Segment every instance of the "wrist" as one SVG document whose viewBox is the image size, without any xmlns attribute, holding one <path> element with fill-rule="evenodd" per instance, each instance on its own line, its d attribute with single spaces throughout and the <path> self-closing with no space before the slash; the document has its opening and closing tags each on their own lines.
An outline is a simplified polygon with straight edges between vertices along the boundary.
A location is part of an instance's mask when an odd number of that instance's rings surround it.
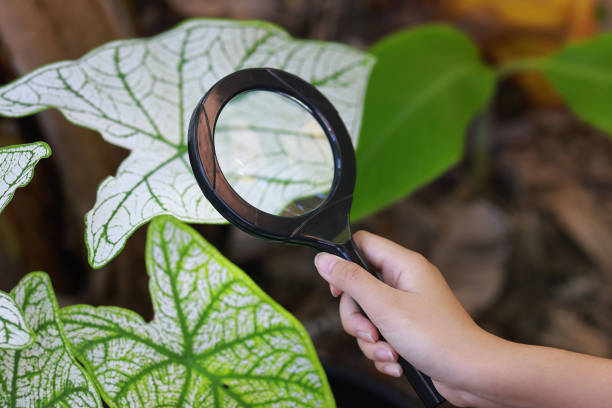
<svg viewBox="0 0 612 408">
<path fill-rule="evenodd" d="M 524 405 L 523 394 L 525 382 L 530 383 L 527 387 L 536 386 L 537 378 L 527 367 L 524 354 L 529 352 L 530 346 L 509 341 L 488 333 L 487 347 L 483 347 L 477 362 L 472 368 L 472 375 L 467 375 L 463 390 L 464 406 L 479 407 L 531 406 Z"/>
<path fill-rule="evenodd" d="M 500 396 L 503 392 L 504 377 L 507 373 L 507 364 L 513 353 L 513 348 L 520 345 L 505 340 L 490 333 L 478 327 L 470 342 L 454 365 L 453 381 L 445 383 L 452 395 L 451 403 L 458 406 L 483 407 L 494 407 L 502 405 Z"/>
</svg>

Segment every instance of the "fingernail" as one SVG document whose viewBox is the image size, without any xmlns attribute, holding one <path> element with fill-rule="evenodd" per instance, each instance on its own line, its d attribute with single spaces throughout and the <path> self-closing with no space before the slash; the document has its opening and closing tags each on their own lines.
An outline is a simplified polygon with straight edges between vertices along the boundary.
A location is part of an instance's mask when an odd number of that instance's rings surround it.
<svg viewBox="0 0 612 408">
<path fill-rule="evenodd" d="M 383 367 L 383 371 L 387 374 L 394 377 L 399 377 L 401 374 L 399 366 L 395 364 L 388 364 Z"/>
<path fill-rule="evenodd" d="M 357 337 L 358 337 L 361 339 L 370 343 L 375 343 L 375 341 L 373 337 L 370 333 L 362 331 L 358 331 L 357 333 Z"/>
<path fill-rule="evenodd" d="M 383 361 L 394 361 L 394 359 L 393 354 L 388 350 L 383 348 L 375 350 L 375 354 L 376 360 Z"/>
<path fill-rule="evenodd" d="M 339 258 L 333 255 L 324 252 L 320 252 L 315 256 L 314 261 L 316 267 L 320 274 L 326 277 L 328 276 L 335 263 L 337 262 Z"/>
<path fill-rule="evenodd" d="M 333 297 L 338 297 L 338 296 L 341 292 L 340 290 L 336 288 L 332 285 L 330 285 L 330 291 Z"/>
</svg>

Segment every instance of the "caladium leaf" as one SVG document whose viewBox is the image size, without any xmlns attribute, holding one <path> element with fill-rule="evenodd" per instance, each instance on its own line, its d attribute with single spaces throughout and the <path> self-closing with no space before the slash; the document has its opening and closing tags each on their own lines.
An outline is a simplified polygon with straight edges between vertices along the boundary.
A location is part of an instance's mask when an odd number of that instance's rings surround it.
<svg viewBox="0 0 612 408">
<path fill-rule="evenodd" d="M 246 407 L 250 406 L 281 407 L 334 407 L 333 398 L 309 337 L 299 322 L 266 295 L 240 270 L 228 261 L 195 231 L 169 216 L 164 216 L 151 221 L 148 232 L 146 255 L 150 289 L 155 315 L 149 324 L 134 312 L 114 307 L 71 306 L 62 310 L 62 318 L 66 332 L 77 357 L 93 375 L 106 403 L 112 407 Z"/>
<path fill-rule="evenodd" d="M 12 297 L 24 312 L 25 321 L 32 329 L 36 337 L 34 343 L 20 350 L 0 349 L 0 407 L 21 407 L 25 408 L 52 407 L 101 407 L 101 401 L 93 385 L 82 368 L 70 353 L 59 317 L 58 306 L 48 277 L 45 273 L 35 272 L 26 276 L 11 292 Z"/>
<path fill-rule="evenodd" d="M 21 311 L 12 298 L 6 293 L 0 292 L 0 349 L 18 349 L 23 348 L 28 345 L 33 341 L 34 337 L 32 332 L 26 324 Z"/>
<path fill-rule="evenodd" d="M 312 115 L 292 99 L 275 93 L 263 91 L 253 91 L 244 93 L 232 99 L 222 110 L 215 128 L 215 153 L 221 169 L 234 190 L 257 208 L 272 214 L 280 214 L 290 202 L 328 192 L 333 181 L 334 171 L 332 150 L 323 129 Z"/>
<path fill-rule="evenodd" d="M 86 216 L 86 241 L 92 266 L 101 267 L 120 251 L 128 237 L 141 225 L 157 215 L 171 214 L 186 222 L 225 222 L 204 198 L 193 177 L 187 156 L 186 131 L 191 112 L 199 98 L 220 78 L 240 68 L 267 66 L 289 71 L 316 85 L 335 105 L 355 142 L 359 131 L 365 84 L 373 59 L 366 54 L 342 45 L 311 41 L 296 41 L 281 29 L 267 23 L 208 20 L 191 20 L 165 33 L 148 40 L 117 41 L 98 48 L 78 60 L 53 64 L 39 69 L 0 89 L 0 114 L 15 116 L 25 115 L 54 106 L 73 122 L 99 131 L 106 141 L 133 151 L 119 168 L 116 176 L 107 178 L 99 187 L 95 206 Z"/>
<path fill-rule="evenodd" d="M 36 143 L 9 146 L 0 148 L 0 213 L 11 199 L 15 191 L 18 187 L 22 187 L 28 184 L 32 178 L 35 166 L 41 158 L 49 157 L 51 153 L 49 146 L 43 142 L 34 142 Z"/>
</svg>

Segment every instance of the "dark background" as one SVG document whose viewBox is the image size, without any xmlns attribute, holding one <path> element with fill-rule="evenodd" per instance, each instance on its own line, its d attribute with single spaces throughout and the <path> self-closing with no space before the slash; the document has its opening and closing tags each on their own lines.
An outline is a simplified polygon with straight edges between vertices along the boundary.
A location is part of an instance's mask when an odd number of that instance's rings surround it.
<svg viewBox="0 0 612 408">
<path fill-rule="evenodd" d="M 609 137 L 582 123 L 571 114 L 542 78 L 532 74 L 500 82 L 489 112 L 487 134 L 475 132 L 481 119 L 476 118 L 466 137 L 466 154 L 460 163 L 414 194 L 355 225 L 390 238 L 425 255 L 440 268 L 466 309 L 484 328 L 511 340 L 555 346 L 600 356 L 611 357 L 612 311 L 612 143 Z M 492 64 L 550 52 L 570 41 L 591 35 L 610 26 L 610 2 L 583 0 L 512 1 L 288 0 L 169 0 L 165 1 L 127 0 L 7 0 L 0 2 L 0 81 L 4 84 L 48 62 L 77 58 L 93 47 L 118 38 L 150 36 L 170 28 L 185 18 L 197 16 L 271 20 L 297 37 L 343 42 L 364 49 L 389 32 L 434 21 L 445 21 L 465 31 L 479 44 L 484 58 Z M 30 185 L 19 190 L 0 216 L 0 290 L 9 291 L 27 271 L 43 270 L 50 274 L 61 305 L 80 303 L 118 305 L 132 309 L 150 319 L 152 314 L 144 263 L 145 227 L 135 232 L 120 255 L 101 270 L 89 268 L 83 239 L 84 215 L 93 205 L 98 182 L 115 171 L 127 152 L 103 142 L 96 133 L 70 124 L 55 111 L 49 111 L 23 119 L 0 118 L 0 146 L 46 140 L 54 151 L 52 158 L 41 161 Z M 406 391 L 406 381 L 382 378 L 359 353 L 354 341 L 341 331 L 336 302 L 312 266 L 313 253 L 306 249 L 276 245 L 254 239 L 229 226 L 196 226 L 202 235 L 247 272 L 262 288 L 303 322 L 322 358 L 363 370 Z"/>
</svg>

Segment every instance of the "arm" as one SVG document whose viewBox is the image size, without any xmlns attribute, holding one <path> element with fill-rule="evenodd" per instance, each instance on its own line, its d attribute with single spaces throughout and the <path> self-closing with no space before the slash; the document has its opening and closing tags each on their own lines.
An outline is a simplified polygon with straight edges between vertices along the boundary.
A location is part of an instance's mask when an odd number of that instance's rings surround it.
<svg viewBox="0 0 612 408">
<path fill-rule="evenodd" d="M 401 376 L 401 368 L 396 361 L 399 354 L 421 371 L 430 376 L 439 392 L 455 405 L 481 407 L 603 407 L 612 405 L 612 361 L 551 348 L 518 344 L 506 341 L 483 330 L 470 318 L 453 294 L 438 270 L 420 255 L 373 234 L 357 232 L 354 239 L 371 265 L 383 274 L 384 284 L 355 264 L 326 253 L 318 254 L 314 261 L 322 277 L 329 282 L 333 296 L 342 295 L 340 302 L 340 314 L 345 331 L 357 338 L 358 345 L 366 357 L 373 360 L 378 370 L 393 376 Z M 387 342 L 379 341 L 377 326 Z M 369 317 L 362 316 L 361 308 Z"/>
</svg>

